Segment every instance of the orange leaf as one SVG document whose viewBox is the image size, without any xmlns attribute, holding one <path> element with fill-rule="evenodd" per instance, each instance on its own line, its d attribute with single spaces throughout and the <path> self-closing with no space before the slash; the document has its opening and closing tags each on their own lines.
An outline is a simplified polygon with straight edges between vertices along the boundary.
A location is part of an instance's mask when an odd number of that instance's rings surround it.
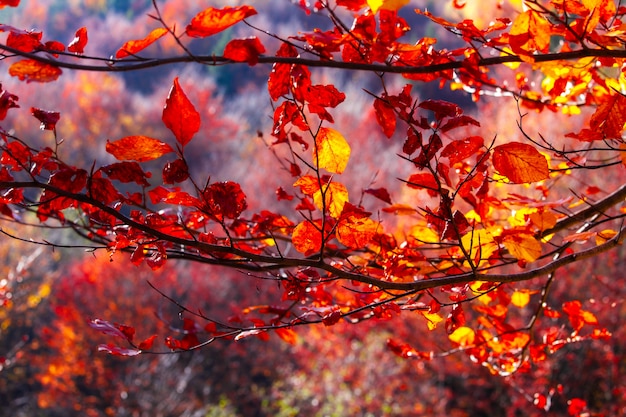
<svg viewBox="0 0 626 417">
<path fill-rule="evenodd" d="M 343 136 L 337 131 L 331 128 L 320 128 L 317 136 L 315 140 L 316 145 L 313 150 L 313 160 L 315 165 L 330 172 L 340 174 L 345 170 L 351 153 L 351 148 Z"/>
<path fill-rule="evenodd" d="M 292 242 L 296 250 L 302 253 L 306 256 L 319 252 L 322 246 L 322 238 L 321 231 L 309 221 L 305 220 L 297 225 L 294 229 L 292 235 Z"/>
<path fill-rule="evenodd" d="M 222 31 L 248 17 L 258 13 L 252 6 L 243 5 L 238 7 L 226 7 L 222 9 L 217 9 L 210 7 L 199 13 L 192 19 L 186 30 L 187 35 L 193 37 L 207 37 L 213 35 Z"/>
<path fill-rule="evenodd" d="M 88 41 L 87 30 L 84 26 L 83 28 L 78 29 L 75 34 L 75 38 L 71 41 L 67 48 L 68 51 L 78 54 L 83 54 L 86 45 Z"/>
<path fill-rule="evenodd" d="M 265 52 L 265 48 L 256 36 L 244 39 L 235 39 L 230 41 L 226 46 L 224 52 L 224 57 L 237 62 L 246 62 L 251 66 L 258 64 L 259 56 Z"/>
<path fill-rule="evenodd" d="M 387 10 L 396 11 L 405 5 L 409 3 L 409 0 L 367 0 L 368 5 L 374 14 L 380 10 Z"/>
<path fill-rule="evenodd" d="M 153 160 L 174 151 L 169 145 L 156 139 L 144 136 L 128 136 L 113 142 L 107 141 L 106 147 L 106 151 L 111 154 L 117 159 L 123 161 L 132 161 L 143 162 Z"/>
<path fill-rule="evenodd" d="M 337 226 L 336 235 L 339 242 L 352 249 L 360 249 L 365 247 L 376 234 L 379 228 L 379 223 L 367 217 L 362 217 L 351 215 L 344 219 L 341 219 Z"/>
<path fill-rule="evenodd" d="M 288 328 L 278 328 L 277 330 L 276 328 L 276 333 L 281 339 L 289 344 L 294 345 L 297 343 L 298 339 L 297 333 L 292 329 Z"/>
<path fill-rule="evenodd" d="M 146 37 L 140 40 L 135 40 L 127 41 L 116 53 L 116 58 L 120 59 L 137 53 L 144 49 L 166 34 L 168 30 L 164 28 L 156 28 L 149 33 Z"/>
<path fill-rule="evenodd" d="M 603 134 L 599 139 L 621 139 L 626 121 L 626 98 L 623 94 L 616 93 L 609 97 L 607 100 L 600 104 L 590 119 L 589 123 L 591 131 Z"/>
<path fill-rule="evenodd" d="M 551 24 L 542 15 L 532 10 L 527 10 L 519 15 L 515 20 L 510 30 L 510 44 L 512 51 L 518 54 L 531 55 L 535 52 L 548 52 L 550 43 Z"/>
<path fill-rule="evenodd" d="M 32 82 L 49 82 L 54 81 L 62 74 L 62 70 L 55 66 L 30 59 L 25 59 L 12 64 L 9 69 L 9 75 L 18 77 L 21 81 Z"/>
<path fill-rule="evenodd" d="M 517 142 L 513 142 L 495 147 L 493 153 L 493 163 L 495 168 L 499 174 L 505 176 L 511 183 L 531 183 L 547 179 L 549 176 L 549 171 L 547 159 L 533 147 L 529 145 Z"/>
<path fill-rule="evenodd" d="M 201 122 L 200 116 L 193 105 L 187 97 L 178 82 L 178 77 L 176 77 L 171 88 L 163 110 L 162 119 L 163 123 L 173 132 L 178 142 L 184 147 L 192 138 L 199 129 Z"/>
</svg>

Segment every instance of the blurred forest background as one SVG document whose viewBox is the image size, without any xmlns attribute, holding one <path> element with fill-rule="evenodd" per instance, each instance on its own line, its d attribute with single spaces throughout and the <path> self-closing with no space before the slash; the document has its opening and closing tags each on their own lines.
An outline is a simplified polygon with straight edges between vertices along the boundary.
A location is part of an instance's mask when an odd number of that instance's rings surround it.
<svg viewBox="0 0 626 417">
<path fill-rule="evenodd" d="M 289 343 L 272 334 L 267 340 L 248 338 L 239 342 L 218 342 L 196 352 L 123 358 L 96 352 L 96 347 L 106 339 L 86 325 L 90 317 L 132 324 L 143 337 L 164 333 L 164 329 L 183 326 L 175 306 L 149 287 L 147 281 L 181 303 L 225 319 L 233 319 L 243 305 L 262 304 L 277 288 L 242 273 L 208 266 L 170 262 L 158 271 L 131 266 L 126 259 L 74 250 L 53 250 L 0 235 L 0 416 L 346 416 L 515 416 L 548 415 L 538 405 L 538 398 L 551 398 L 553 415 L 566 415 L 566 398 L 583 398 L 592 410 L 609 414 L 626 404 L 626 287 L 619 284 L 625 272 L 624 248 L 558 273 L 550 298 L 558 303 L 586 296 L 595 300 L 588 308 L 614 336 L 609 340 L 568 345 L 527 373 L 496 377 L 460 353 L 429 361 L 400 359 L 388 348 L 388 338 L 399 338 L 423 349 L 444 352 L 450 347 L 444 329 L 428 330 L 421 315 L 406 314 L 390 319 L 298 329 L 298 338 Z M 175 75 L 204 119 L 201 130 L 192 145 L 190 165 L 217 180 L 239 181 L 252 207 L 281 207 L 273 191 L 291 181 L 288 173 L 277 172 L 268 144 L 273 110 L 266 89 L 269 66 L 231 66 L 226 68 L 197 66 L 167 67 L 121 74 L 66 71 L 58 81 L 45 86 L 20 83 L 7 75 L 6 64 L 0 61 L 0 81 L 5 89 L 19 95 L 21 110 L 10 113 L 4 125 L 32 143 L 53 146 L 54 137 L 26 112 L 32 106 L 61 112 L 57 128 L 62 156 L 78 165 L 91 166 L 93 159 L 104 163 L 112 158 L 103 150 L 106 141 L 137 133 L 163 139 L 171 135 L 160 122 L 162 105 Z M 0 22 L 17 27 L 42 30 L 47 38 L 69 42 L 81 25 L 89 29 L 88 56 L 110 56 L 128 39 L 141 39 L 156 23 L 145 15 L 153 10 L 151 0 L 23 0 L 18 9 L 0 9 Z M 395 150 L 377 126 L 366 90 L 379 91 L 380 84 L 374 74 L 319 69 L 314 76 L 345 91 L 348 98 L 335 114 L 337 128 L 351 142 L 362 176 L 345 180 L 363 189 L 374 183 L 394 191 L 399 203 L 415 197 L 393 178 L 407 176 L 411 167 L 399 165 Z M 519 117 L 514 99 L 486 97 L 476 104 L 465 94 L 426 84 L 414 85 L 420 96 L 458 102 L 486 128 L 512 139 L 520 136 L 515 122 Z M 309 15 L 291 0 L 249 1 L 259 12 L 253 24 L 282 36 L 331 25 L 325 17 Z M 474 19 L 477 26 L 499 13 L 510 11 L 494 2 L 468 0 L 465 9 L 453 10 L 446 1 L 414 1 L 414 6 L 443 12 L 449 20 Z M 181 26 L 202 8 L 238 5 L 241 1 L 167 1 L 158 2 L 164 20 Z M 1 230 L 21 237 L 76 243 L 70 232 L 0 223 Z M 408 6 L 401 12 L 419 36 L 438 37 L 438 43 L 454 45 L 454 35 L 438 32 Z M 550 114 L 530 114 L 525 121 L 529 129 L 556 138 L 579 127 L 551 124 Z M 195 53 L 221 53 L 227 40 L 248 29 L 241 24 L 205 43 L 191 46 Z M 582 192 L 600 189 L 610 181 L 624 182 L 624 178 L 595 178 L 567 186 Z M 163 57 L 179 53 L 175 42 L 165 39 L 145 52 Z M 262 38 L 269 54 L 276 50 L 278 42 Z M 390 77 L 390 85 L 407 81 Z"/>
</svg>

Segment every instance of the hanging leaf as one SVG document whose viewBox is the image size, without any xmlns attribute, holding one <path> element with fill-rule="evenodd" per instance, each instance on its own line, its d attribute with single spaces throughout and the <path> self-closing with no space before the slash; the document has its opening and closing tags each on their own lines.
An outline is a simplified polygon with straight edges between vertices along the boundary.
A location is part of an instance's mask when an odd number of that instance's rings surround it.
<svg viewBox="0 0 626 417">
<path fill-rule="evenodd" d="M 251 6 L 244 5 L 237 7 L 226 7 L 222 9 L 217 9 L 210 7 L 197 14 L 191 21 L 186 30 L 187 35 L 191 37 L 207 37 L 213 35 L 222 31 L 246 18 L 257 14 L 257 11 Z"/>
<path fill-rule="evenodd" d="M 383 133 L 389 138 L 391 138 L 395 132 L 396 128 L 396 115 L 393 108 L 383 100 L 376 98 L 374 102 L 374 108 L 376 116 L 377 121 L 383 130 Z"/>
<path fill-rule="evenodd" d="M 330 172 L 340 174 L 345 170 L 350 156 L 351 150 L 349 145 L 343 136 L 337 131 L 331 128 L 320 128 L 315 140 L 316 145 L 313 150 L 313 161 L 315 165 Z"/>
<path fill-rule="evenodd" d="M 113 142 L 107 141 L 106 147 L 106 151 L 111 154 L 117 159 L 121 161 L 132 161 L 143 162 L 156 159 L 166 154 L 173 152 L 173 149 L 167 144 L 156 139 L 144 136 L 128 136 Z"/>
<path fill-rule="evenodd" d="M 31 107 L 31 114 L 40 121 L 40 130 L 54 130 L 56 124 L 60 118 L 60 113 L 58 112 L 42 110 L 37 108 Z"/>
<path fill-rule="evenodd" d="M 297 225 L 294 229 L 292 235 L 292 242 L 296 250 L 306 256 L 319 252 L 322 246 L 322 240 L 321 231 L 309 221 L 305 220 Z"/>
<path fill-rule="evenodd" d="M 67 51 L 78 54 L 83 54 L 86 45 L 88 41 L 87 31 L 86 27 L 81 27 L 83 28 L 78 29 L 75 34 L 75 38 L 68 44 Z"/>
<path fill-rule="evenodd" d="M 224 218 L 236 219 L 247 207 L 246 197 L 239 184 L 231 181 L 213 183 L 206 187 L 202 194 L 202 200 L 199 208 L 209 214 L 215 217 L 220 221 Z"/>
<path fill-rule="evenodd" d="M 529 10 L 520 13 L 513 23 L 509 32 L 511 49 L 517 54 L 530 55 L 536 52 L 541 52 L 545 53 L 549 51 L 551 28 L 550 22 L 537 12 L 533 10 Z"/>
<path fill-rule="evenodd" d="M 12 108 L 19 108 L 17 102 L 19 99 L 19 97 L 15 95 L 10 93 L 2 88 L 2 84 L 0 84 L 0 120 L 5 120 L 8 110 Z"/>
<path fill-rule="evenodd" d="M 273 101 L 277 101 L 282 96 L 288 94 L 290 87 L 290 75 L 292 66 L 290 64 L 280 63 L 276 63 L 272 66 L 272 70 L 270 73 L 268 81 L 268 89 L 270 96 Z M 291 45 L 285 42 L 283 42 L 275 55 L 278 57 L 297 57 L 298 54 L 296 49 Z"/>
<path fill-rule="evenodd" d="M 510 182 L 519 184 L 536 182 L 548 179 L 549 175 L 548 163 L 546 157 L 537 151 L 533 146 L 517 142 L 513 142 L 495 147 L 493 151 L 493 163 L 495 168 L 499 174 L 507 178 Z"/>
<path fill-rule="evenodd" d="M 247 62 L 251 67 L 257 64 L 259 60 L 259 56 L 265 52 L 265 48 L 257 37 L 252 37 L 244 39 L 233 39 L 227 44 L 224 50 L 224 57 L 233 61 L 240 62 Z"/>
<path fill-rule="evenodd" d="M 177 141 L 184 147 L 200 129 L 201 119 L 199 114 L 180 86 L 178 81 L 178 77 L 175 77 L 164 107 L 162 116 L 162 120 L 166 127 L 170 129 L 175 136 Z"/>
<path fill-rule="evenodd" d="M 62 74 L 62 70 L 55 66 L 30 59 L 25 59 L 14 63 L 9 68 L 9 74 L 12 76 L 18 77 L 19 80 L 29 82 L 48 82 L 55 81 Z"/>
<path fill-rule="evenodd" d="M 153 30 L 144 38 L 140 40 L 135 40 L 127 41 L 116 53 L 116 58 L 119 59 L 126 57 L 130 55 L 134 55 L 141 51 L 150 45 L 163 36 L 168 33 L 168 29 L 160 27 Z"/>
</svg>

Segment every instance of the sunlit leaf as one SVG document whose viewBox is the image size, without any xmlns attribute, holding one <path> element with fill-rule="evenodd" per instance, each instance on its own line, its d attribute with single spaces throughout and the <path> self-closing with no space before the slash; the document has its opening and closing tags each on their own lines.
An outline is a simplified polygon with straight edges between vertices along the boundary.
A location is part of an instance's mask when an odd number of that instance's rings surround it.
<svg viewBox="0 0 626 417">
<path fill-rule="evenodd" d="M 0 9 L 1 9 L 7 6 L 12 7 L 16 7 L 19 5 L 20 1 L 21 0 L 0 0 Z"/>
<path fill-rule="evenodd" d="M 292 329 L 290 328 L 279 328 L 275 330 L 276 333 L 282 340 L 291 345 L 295 345 L 298 341 L 298 336 L 296 332 Z"/>
<path fill-rule="evenodd" d="M 505 177 L 512 183 L 529 183 L 541 181 L 549 178 L 549 172 L 548 163 L 546 157 L 537 151 L 533 146 L 517 142 L 511 142 L 506 144 L 495 147 L 493 151 L 493 163 L 495 168 L 499 174 Z"/>
<path fill-rule="evenodd" d="M 589 124 L 592 132 L 601 133 L 600 139 L 621 139 L 626 121 L 626 97 L 620 93 L 615 93 L 602 102 L 591 117 Z"/>
<path fill-rule="evenodd" d="M 210 7 L 197 14 L 191 21 L 186 30 L 187 35 L 193 37 L 205 37 L 213 35 L 222 31 L 246 18 L 258 13 L 252 6 L 243 5 L 238 7 L 226 7 L 222 9 L 218 9 Z"/>
<path fill-rule="evenodd" d="M 15 95 L 10 93 L 2 88 L 2 84 L 0 84 L 0 120 L 5 120 L 8 110 L 12 108 L 19 108 L 17 102 L 19 99 L 19 97 Z"/>
<path fill-rule="evenodd" d="M 155 338 L 156 340 L 157 335 L 153 335 L 142 341 L 138 346 L 138 348 L 143 351 L 148 350 L 150 350 L 152 348 Z"/>
<path fill-rule="evenodd" d="M 430 313 L 426 311 L 420 311 L 420 314 L 425 318 L 427 322 L 427 326 L 429 330 L 434 330 L 440 322 L 444 320 L 438 313 Z"/>
<path fill-rule="evenodd" d="M 357 249 L 364 248 L 376 234 L 380 226 L 379 223 L 367 217 L 362 217 L 351 215 L 340 220 L 336 229 L 337 238 L 341 243 L 352 249 Z"/>
<path fill-rule="evenodd" d="M 490 232 L 484 229 L 477 229 L 469 232 L 462 237 L 461 243 L 472 262 L 476 265 L 489 258 L 492 254 L 498 250 L 498 246 Z"/>
<path fill-rule="evenodd" d="M 409 0 L 367 0 L 367 3 L 373 13 L 377 13 L 380 10 L 386 10 L 397 11 L 402 7 L 409 3 Z"/>
<path fill-rule="evenodd" d="M 453 141 L 444 147 L 441 154 L 441 157 L 448 158 L 451 165 L 462 162 L 477 153 L 484 143 L 484 139 L 479 136 L 472 136 L 462 139 Z"/>
<path fill-rule="evenodd" d="M 345 170 L 351 153 L 351 148 L 343 136 L 337 131 L 331 128 L 326 128 L 322 127 L 319 131 L 315 139 L 316 144 L 313 150 L 313 161 L 315 165 L 330 172 L 340 174 Z"/>
<path fill-rule="evenodd" d="M 473 344 L 475 339 L 475 334 L 474 330 L 468 327 L 463 326 L 456 329 L 448 336 L 450 341 L 460 346 L 469 346 Z"/>
<path fill-rule="evenodd" d="M 67 51 L 78 54 L 83 54 L 86 45 L 88 41 L 87 31 L 86 27 L 82 27 L 75 32 L 75 38 L 68 44 Z"/>
<path fill-rule="evenodd" d="M 193 137 L 198 132 L 201 123 L 201 119 L 199 114 L 180 86 L 178 80 L 178 76 L 174 80 L 165 104 L 162 115 L 162 120 L 166 127 L 171 130 L 180 144 L 184 147 Z"/>
<path fill-rule="evenodd" d="M 511 234 L 503 237 L 502 242 L 511 255 L 515 257 L 516 259 L 528 262 L 533 262 L 541 256 L 542 249 L 539 241 L 532 235 L 525 233 L 520 233 L 516 234 Z"/>
<path fill-rule="evenodd" d="M 163 36 L 168 33 L 168 29 L 160 27 L 153 30 L 144 38 L 140 40 L 135 40 L 127 41 L 116 53 L 115 57 L 119 59 L 126 57 L 130 55 L 134 55 L 141 51 L 150 45 Z"/>
<path fill-rule="evenodd" d="M 167 144 L 156 139 L 144 136 L 128 136 L 113 142 L 107 141 L 106 147 L 106 151 L 111 154 L 117 159 L 121 161 L 132 161 L 143 162 L 156 159 L 166 154 L 173 152 L 173 149 Z"/>
<path fill-rule="evenodd" d="M 331 182 L 323 187 L 323 189 L 318 189 L 313 195 L 314 204 L 322 212 L 325 208 L 333 218 L 339 218 L 344 208 L 345 203 L 349 200 L 348 191 L 344 184 L 335 182 Z"/>
<path fill-rule="evenodd" d="M 531 55 L 535 52 L 548 52 L 550 44 L 550 40 L 551 26 L 549 21 L 539 13 L 533 10 L 526 10 L 518 15 L 510 29 L 510 43 L 512 51 L 518 54 Z"/>
<path fill-rule="evenodd" d="M 9 74 L 12 76 L 18 77 L 19 80 L 29 82 L 48 82 L 55 81 L 62 74 L 62 70 L 55 66 L 30 59 L 25 59 L 14 63 L 9 68 Z"/>
<path fill-rule="evenodd" d="M 322 240 L 321 231 L 309 221 L 305 220 L 298 224 L 294 229 L 292 235 L 292 243 L 297 251 L 307 256 L 319 252 L 322 246 Z"/>
<path fill-rule="evenodd" d="M 511 296 L 511 303 L 515 306 L 519 308 L 522 308 L 526 306 L 529 302 L 531 293 L 528 291 L 522 290 L 520 291 L 516 290 Z"/>
<path fill-rule="evenodd" d="M 257 37 L 251 37 L 244 39 L 233 39 L 227 44 L 224 50 L 224 57 L 237 62 L 246 62 L 251 66 L 258 64 L 259 56 L 265 52 L 265 48 Z"/>
</svg>

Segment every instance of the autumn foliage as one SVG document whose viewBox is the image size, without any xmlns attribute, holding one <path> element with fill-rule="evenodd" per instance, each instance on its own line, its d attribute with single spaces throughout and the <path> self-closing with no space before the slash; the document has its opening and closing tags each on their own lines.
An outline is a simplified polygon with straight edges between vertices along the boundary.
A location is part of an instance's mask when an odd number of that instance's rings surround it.
<svg viewBox="0 0 626 417">
<path fill-rule="evenodd" d="M 168 80 L 169 92 L 158 99 L 162 110 L 146 124 L 128 122 L 117 137 L 108 136 L 94 144 L 101 151 L 92 161 L 74 160 L 61 134 L 66 115 L 49 102 L 21 107 L 20 85 L 0 86 L 0 212 L 5 223 L 62 230 L 80 238 L 69 244 L 59 238 L 5 231 L 5 236 L 49 248 L 81 247 L 98 256 L 94 269 L 128 268 L 167 277 L 163 285 L 150 284 L 148 302 L 165 304 L 169 312 L 149 321 L 150 303 L 124 299 L 128 306 L 93 303 L 87 312 L 60 290 L 51 306 L 57 318 L 39 334 L 50 349 L 81 357 L 82 377 L 94 383 L 124 374 L 100 356 L 93 358 L 94 373 L 86 371 L 88 340 L 66 324 L 85 324 L 101 338 L 96 350 L 116 356 L 145 356 L 240 346 L 247 339 L 294 346 L 285 356 L 313 374 L 312 365 L 296 353 L 315 347 L 329 349 L 325 339 L 357 341 L 362 334 L 386 351 L 428 376 L 423 363 L 466 360 L 459 368 L 472 366 L 514 387 L 517 397 L 506 404 L 505 416 L 524 406 L 528 416 L 554 411 L 580 416 L 595 412 L 613 415 L 624 411 L 626 386 L 617 382 L 606 401 L 594 401 L 588 393 L 549 380 L 550 363 L 563 360 L 580 345 L 618 350 L 624 336 L 615 317 L 624 317 L 623 290 L 601 292 L 594 286 L 612 288 L 620 278 L 599 266 L 602 258 L 619 267 L 624 236 L 626 87 L 623 20 L 626 9 L 611 0 L 538 0 L 502 2 L 489 24 L 453 19 L 405 0 L 331 0 L 291 6 L 308 19 L 319 15 L 326 26 L 305 28 L 287 37 L 255 22 L 268 10 L 251 5 L 203 8 L 184 22 L 170 21 L 162 6 L 153 2 L 144 38 L 126 40 L 102 56 L 90 54 L 90 27 L 73 30 L 73 39 L 64 43 L 38 32 L 0 24 L 6 36 L 0 48 L 7 75 L 46 91 L 66 77 L 91 71 L 131 73 L 174 64 L 215 67 L 216 72 L 246 66 L 252 81 L 260 73 L 266 83 L 265 108 L 256 108 L 270 124 L 250 127 L 254 133 L 227 139 L 244 149 L 252 136 L 264 147 L 235 177 L 215 176 L 197 153 L 212 152 L 205 136 L 219 136 L 196 86 L 185 80 L 185 72 Z M 183 280 L 194 294 L 182 293 L 171 269 L 182 261 L 223 268 L 223 299 L 215 300 L 233 311 L 205 306 L 199 295 L 213 291 L 195 277 Z M 38 400 L 44 408 L 80 389 L 76 376 L 59 358 L 37 381 L 46 388 Z M 355 95 L 347 83 L 333 82 L 329 72 L 369 75 L 358 96 L 367 106 L 355 127 L 343 122 Z M 425 400 L 385 412 L 400 415 L 448 412 Z M 20 132 L 18 118 L 41 128 L 44 139 L 32 139 Z M 624 354 L 611 359 L 616 382 L 623 373 Z M 419 23 L 447 34 L 440 39 L 422 35 Z M 118 287 L 94 279 L 95 293 L 104 294 Z M 385 405 L 374 401 L 348 414 L 380 409 Z M 367 378 L 357 364 L 345 365 L 360 381 Z M 440 87 L 441 95 L 422 96 L 430 83 Z M 157 49 L 168 40 L 174 43 L 173 56 Z M 347 359 L 336 353 L 325 356 L 341 364 Z M 505 114 L 500 103 L 511 104 L 515 111 Z M 463 382 L 450 378 L 451 393 Z M 283 398 L 284 404 L 299 404 L 300 399 Z M 146 359 L 149 367 L 158 368 L 158 360 Z M 451 6 L 462 11 L 465 3 L 454 1 Z M 241 162 L 233 152 L 228 163 Z M 19 1 L 0 4 L 17 8 Z"/>
</svg>

